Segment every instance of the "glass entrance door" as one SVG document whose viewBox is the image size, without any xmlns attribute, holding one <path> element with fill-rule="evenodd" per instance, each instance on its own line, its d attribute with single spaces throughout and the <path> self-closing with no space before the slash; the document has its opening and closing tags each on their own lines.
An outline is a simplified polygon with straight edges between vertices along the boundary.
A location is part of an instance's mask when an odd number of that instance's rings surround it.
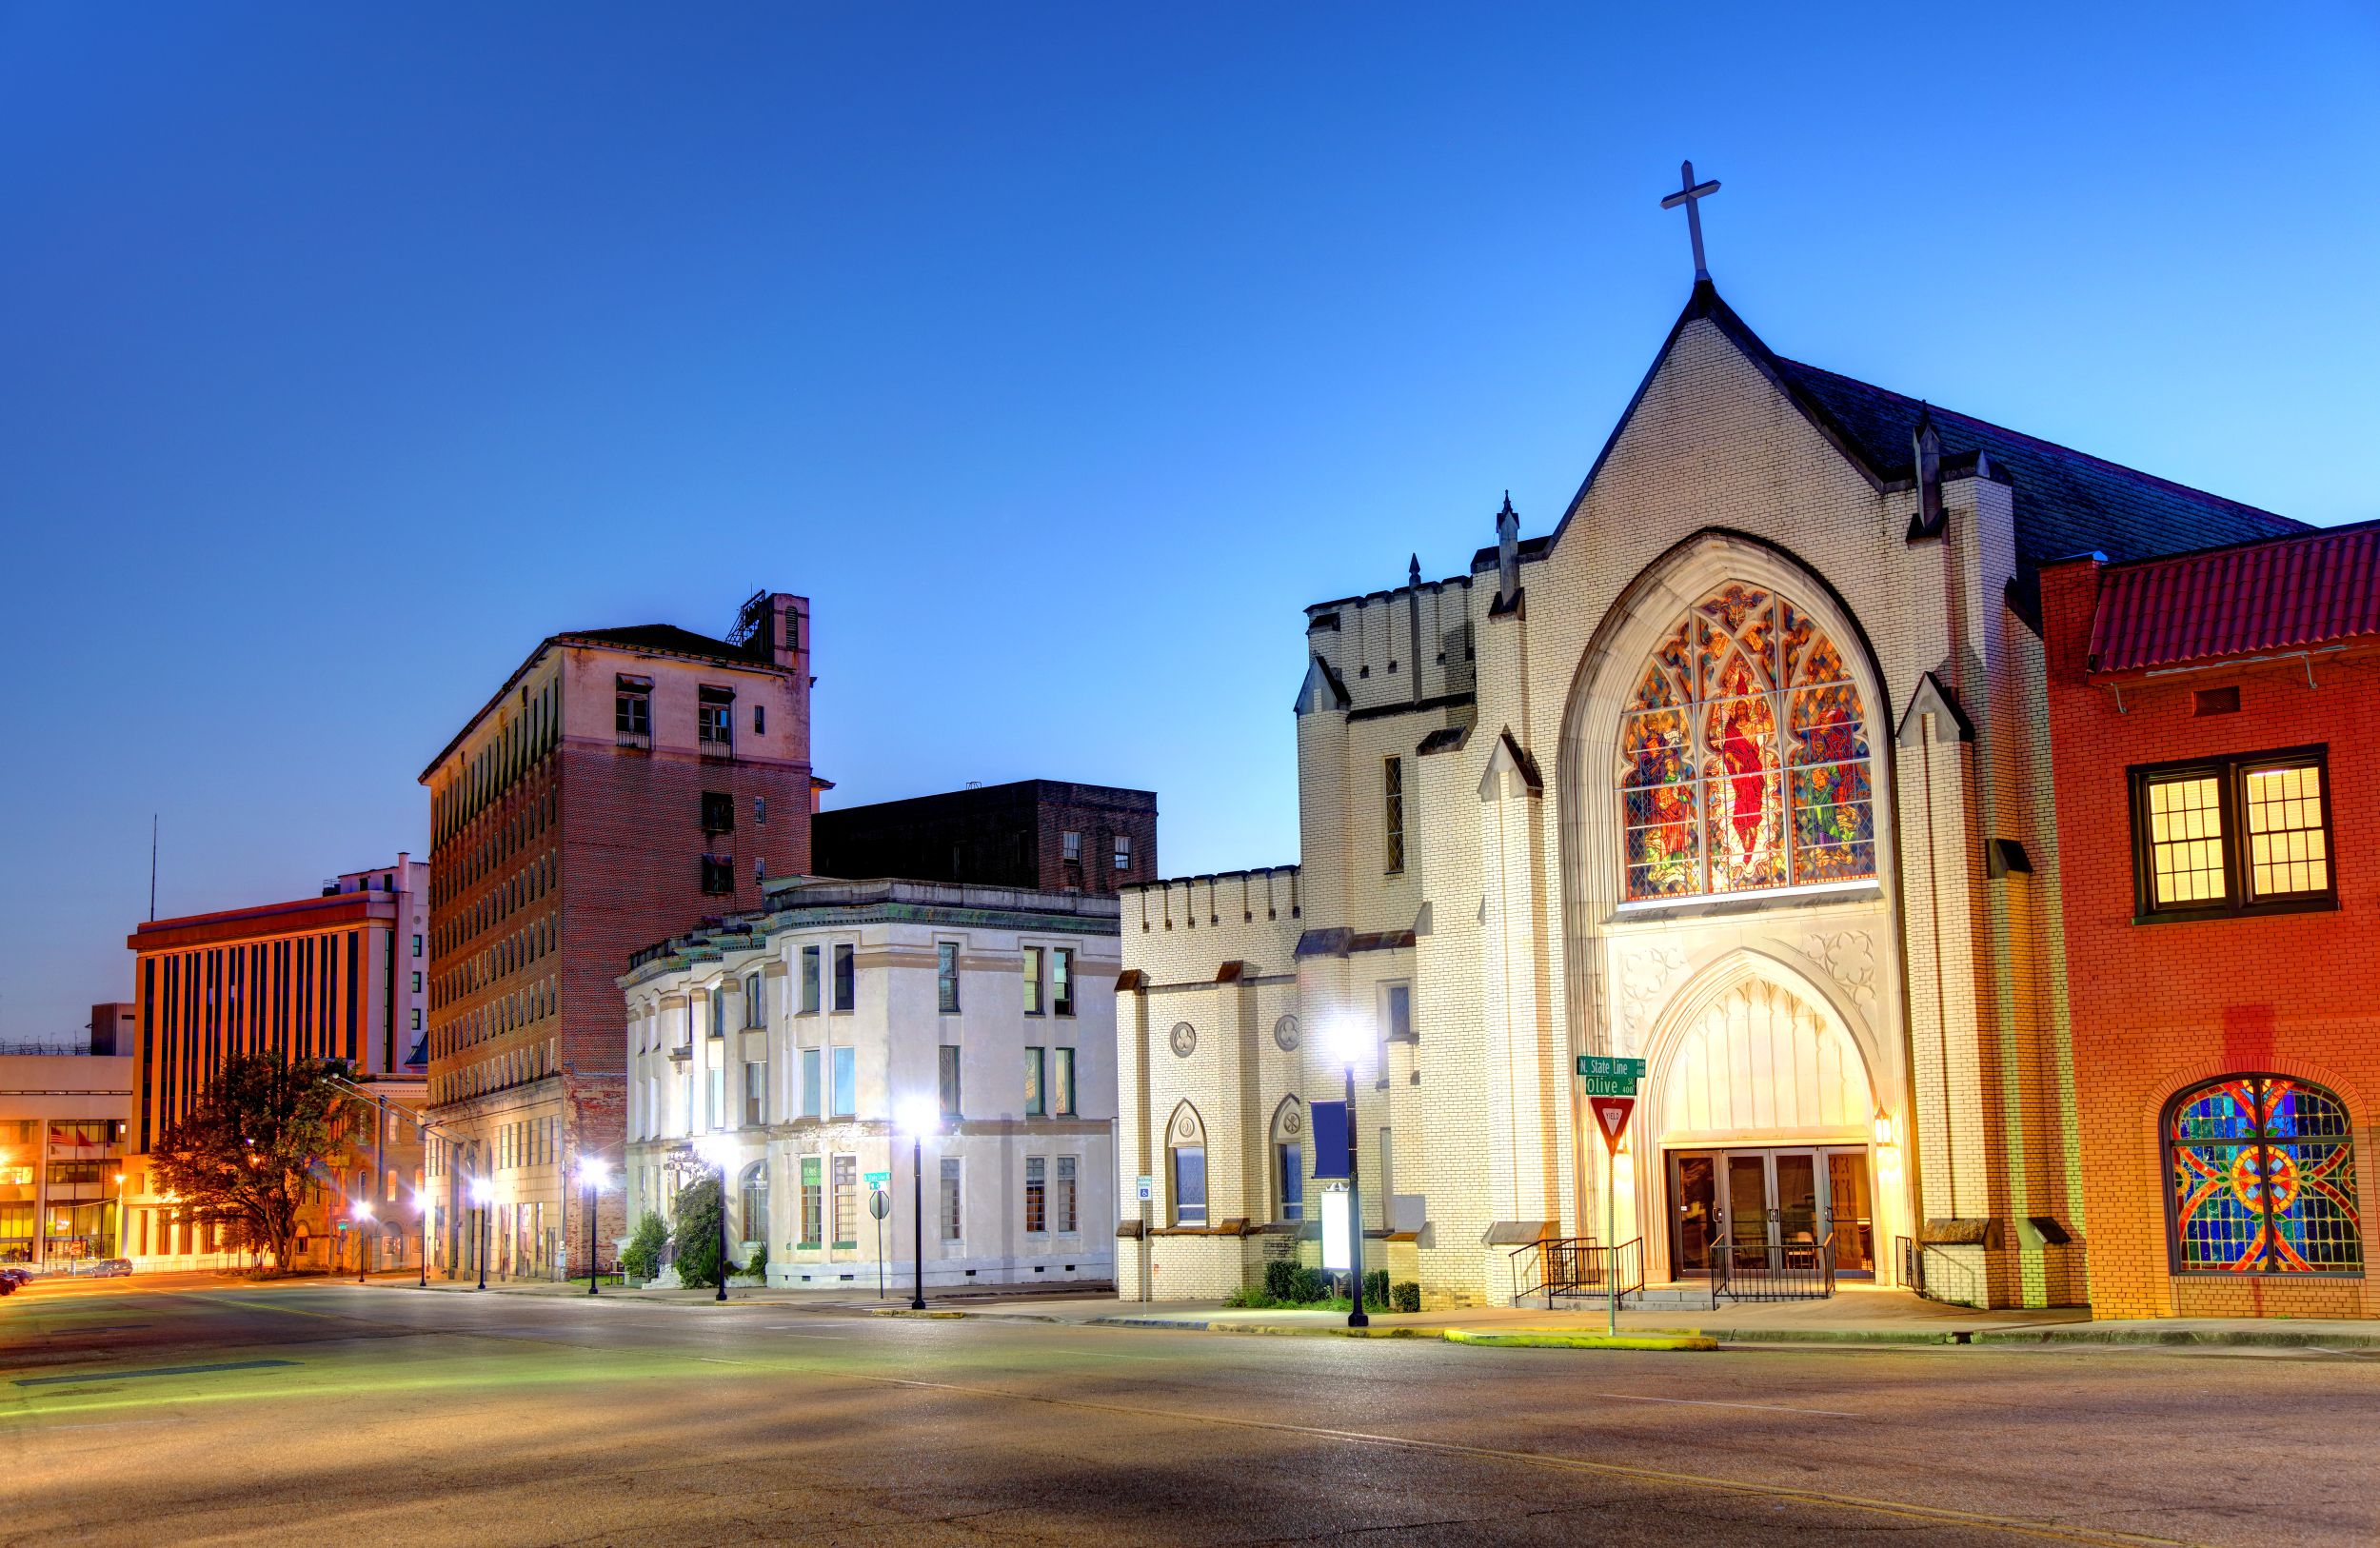
<svg viewBox="0 0 2380 1548">
<path fill-rule="evenodd" d="M 1866 1149 L 1855 1146 L 1671 1152 L 1668 1159 L 1673 1271 L 1677 1279 L 1708 1276 L 1715 1245 L 1733 1244 L 1737 1264 L 1809 1260 L 1830 1234 L 1836 1275 L 1866 1276 L 1874 1272 Z"/>
</svg>

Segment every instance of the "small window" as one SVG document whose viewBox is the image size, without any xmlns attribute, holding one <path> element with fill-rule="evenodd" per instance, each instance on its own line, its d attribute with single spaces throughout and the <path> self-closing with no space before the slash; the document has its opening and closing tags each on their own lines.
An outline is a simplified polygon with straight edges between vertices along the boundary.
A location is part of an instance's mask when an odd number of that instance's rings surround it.
<svg viewBox="0 0 2380 1548">
<path fill-rule="evenodd" d="M 713 985 L 708 996 L 709 1036 L 713 1038 L 724 1038 L 726 1029 L 724 982 Z"/>
<path fill-rule="evenodd" d="M 753 706 L 752 728 L 755 735 L 765 735 L 765 706 L 757 704 Z"/>
<path fill-rule="evenodd" d="M 704 894 L 712 896 L 732 895 L 735 888 L 734 862 L 732 856 L 705 855 L 701 859 L 701 886 Z"/>
<path fill-rule="evenodd" d="M 615 705 L 615 724 L 618 743 L 623 745 L 649 747 L 651 739 L 650 683 L 649 679 L 632 678 L 622 675 L 617 680 Z"/>
<path fill-rule="evenodd" d="M 411 974 L 411 992 L 417 994 L 421 993 L 423 986 L 422 972 L 415 970 Z"/>
<path fill-rule="evenodd" d="M 1413 1023 L 1411 990 L 1409 983 L 1393 983 L 1383 986 L 1383 1017 L 1384 1034 L 1388 1042 L 1410 1042 L 1417 1041 Z"/>
<path fill-rule="evenodd" d="M 1044 950 L 1037 946 L 1027 946 L 1022 949 L 1023 1008 L 1026 1016 L 1039 1016 L 1044 1014 Z"/>
<path fill-rule="evenodd" d="M 417 933 L 411 936 L 411 955 L 418 959 L 424 955 L 424 936 Z"/>
<path fill-rule="evenodd" d="M 940 1106 L 942 1118 L 956 1121 L 962 1117 L 961 1048 L 953 1044 L 942 1044 L 938 1048 Z"/>
<path fill-rule="evenodd" d="M 1117 872 L 1128 872 L 1132 867 L 1132 851 L 1130 835 L 1122 834 L 1115 835 L 1113 867 Z"/>
<path fill-rule="evenodd" d="M 748 1028 L 761 1028 L 766 1025 L 765 981 L 763 974 L 755 972 L 746 976 L 744 982 L 744 1025 Z"/>
<path fill-rule="evenodd" d="M 822 1175 L 822 1158 L 805 1156 L 801 1161 L 802 1196 L 802 1217 L 800 1248 L 816 1249 L 822 1245 L 823 1219 Z"/>
<path fill-rule="evenodd" d="M 854 946 L 848 943 L 839 943 L 833 947 L 833 1009 L 837 1011 L 852 1011 L 856 1004 L 856 990 Z"/>
<path fill-rule="evenodd" d="M 1404 794 L 1402 784 L 1402 762 L 1400 757 L 1388 757 L 1384 764 L 1385 872 L 1392 875 L 1400 874 L 1405 868 Z"/>
<path fill-rule="evenodd" d="M 937 981 L 939 1012 L 944 1015 L 960 1012 L 959 950 L 958 943 L 938 943 L 937 952 L 938 977 Z"/>
<path fill-rule="evenodd" d="M 1275 1146 L 1279 1200 L 1279 1219 L 1282 1221 L 1303 1221 L 1303 1191 L 1302 1148 L 1299 1142 L 1285 1142 Z"/>
<path fill-rule="evenodd" d="M 800 1012 L 813 1015 L 819 1011 L 821 1001 L 821 949 L 816 946 L 803 947 L 801 956 Z"/>
<path fill-rule="evenodd" d="M 822 1115 L 821 1049 L 809 1048 L 801 1050 L 802 1089 L 802 1114 L 805 1119 L 819 1119 Z"/>
<path fill-rule="evenodd" d="M 1055 1015 L 1071 1017 L 1075 1013 L 1073 962 L 1075 953 L 1071 948 L 1054 948 L 1051 953 L 1051 1007 Z"/>
<path fill-rule="evenodd" d="M 1024 1049 L 1024 1112 L 1027 1117 L 1046 1117 L 1046 1098 L 1044 1084 L 1046 1062 L 1046 1049 L 1039 1046 L 1029 1046 Z"/>
<path fill-rule="evenodd" d="M 699 750 L 710 754 L 724 754 L 731 749 L 733 735 L 733 689 L 703 685 L 698 690 L 697 735 Z"/>
<path fill-rule="evenodd" d="M 1061 858 L 1066 863 L 1079 865 L 1082 859 L 1082 835 L 1078 831 L 1066 831 L 1061 834 Z"/>
<path fill-rule="evenodd" d="M 1058 1116 L 1070 1118 L 1078 1116 L 1076 1095 L 1076 1048 L 1061 1046 L 1053 1050 L 1055 1058 L 1053 1066 L 1054 1108 Z"/>
<path fill-rule="evenodd" d="M 757 825 L 765 825 L 767 819 L 766 798 L 755 796 L 754 801 L 754 821 Z"/>
<path fill-rule="evenodd" d="M 858 1158 L 850 1155 L 838 1155 L 832 1158 L 834 1229 L 833 1246 L 847 1250 L 856 1247 L 859 1228 Z"/>
<path fill-rule="evenodd" d="M 2137 767 L 2131 775 L 2138 923 L 2336 907 L 2325 750 L 2317 747 L 2201 763 Z"/>
<path fill-rule="evenodd" d="M 1025 1164 L 1024 1205 L 1024 1231 L 1029 1234 L 1044 1234 L 1047 1230 L 1047 1198 L 1046 1158 L 1027 1157 Z"/>
<path fill-rule="evenodd" d="M 961 1184 L 961 1161 L 954 1158 L 942 1158 L 940 1163 L 940 1204 L 939 1213 L 942 1240 L 953 1242 L 962 1240 L 962 1217 Z"/>
<path fill-rule="evenodd" d="M 744 1124 L 749 1127 L 761 1127 L 766 1123 L 765 1112 L 766 1064 L 762 1062 L 748 1062 L 744 1065 Z"/>
<path fill-rule="evenodd" d="M 1079 1231 L 1078 1184 L 1078 1159 L 1073 1157 L 1061 1157 L 1056 1160 L 1055 1189 L 1050 1210 L 1053 1229 L 1061 1234 L 1070 1234 Z"/>
<path fill-rule="evenodd" d="M 1204 1147 L 1200 1144 L 1175 1145 L 1170 1152 L 1174 1223 L 1180 1226 L 1205 1226 L 1207 1220 L 1206 1178 Z"/>
<path fill-rule="evenodd" d="M 701 793 L 700 803 L 702 830 L 707 834 L 719 834 L 732 831 L 735 825 L 734 798 L 730 792 L 704 791 Z"/>
<path fill-rule="evenodd" d="M 856 1116 L 856 1050 L 847 1044 L 831 1049 L 832 1092 L 831 1097 L 831 1116 L 841 1118 Z"/>
</svg>

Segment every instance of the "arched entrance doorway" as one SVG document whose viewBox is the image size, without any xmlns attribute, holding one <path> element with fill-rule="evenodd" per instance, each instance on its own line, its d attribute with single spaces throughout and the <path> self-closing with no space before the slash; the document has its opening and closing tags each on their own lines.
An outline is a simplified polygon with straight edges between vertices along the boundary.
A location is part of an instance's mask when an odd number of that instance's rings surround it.
<svg viewBox="0 0 2380 1548">
<path fill-rule="evenodd" d="M 1769 977 L 1735 971 L 1704 994 L 1682 996 L 1656 1087 L 1657 1154 L 1654 1159 L 1670 1275 L 1678 1280 L 1707 1277 L 1715 1254 L 1732 1242 L 1739 1260 L 1765 1256 L 1805 1261 L 1830 1257 L 1836 1277 L 1873 1278 L 1876 1267 L 1878 1185 L 1870 1142 L 1876 1107 L 1866 1063 L 1853 1040 L 1828 1010 Z"/>
</svg>

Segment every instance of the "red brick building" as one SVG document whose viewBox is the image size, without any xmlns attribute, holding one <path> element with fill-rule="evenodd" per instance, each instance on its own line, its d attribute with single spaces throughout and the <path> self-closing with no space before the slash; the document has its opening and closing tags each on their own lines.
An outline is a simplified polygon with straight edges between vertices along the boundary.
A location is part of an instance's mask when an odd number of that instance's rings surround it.
<svg viewBox="0 0 2380 1548">
<path fill-rule="evenodd" d="M 436 1248 L 450 1273 L 475 1272 L 483 1207 L 491 1275 L 555 1277 L 585 1258 L 587 1230 L 572 1168 L 583 1156 L 619 1164 L 623 1147 L 625 1042 L 618 979 L 637 948 L 761 903 L 761 878 L 806 872 L 810 859 L 810 647 L 807 600 L 780 593 L 755 595 L 724 640 L 664 625 L 564 633 L 544 639 L 421 775 L 431 801 L 429 1083 L 436 1140 L 430 1155 Z M 598 1209 L 598 1237 L 608 1239 L 623 1217 L 616 1190 Z"/>
<path fill-rule="evenodd" d="M 2093 1311 L 2106 1316 L 2380 1316 L 2374 1172 L 2380 1161 L 2380 523 L 2112 566 L 2089 557 L 2044 566 L 2041 592 L 2084 1201 L 2083 1226 Z"/>
</svg>

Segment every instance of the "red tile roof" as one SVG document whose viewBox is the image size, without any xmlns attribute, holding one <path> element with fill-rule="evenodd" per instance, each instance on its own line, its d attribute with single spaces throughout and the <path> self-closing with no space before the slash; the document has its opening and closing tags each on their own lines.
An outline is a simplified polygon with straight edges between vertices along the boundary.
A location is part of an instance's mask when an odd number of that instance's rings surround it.
<svg viewBox="0 0 2380 1548">
<path fill-rule="evenodd" d="M 2090 669 L 2098 672 L 2121 672 L 2223 656 L 2309 648 L 2363 636 L 2380 636 L 2380 522 L 2112 566 L 2102 573 L 2090 646 Z"/>
</svg>

